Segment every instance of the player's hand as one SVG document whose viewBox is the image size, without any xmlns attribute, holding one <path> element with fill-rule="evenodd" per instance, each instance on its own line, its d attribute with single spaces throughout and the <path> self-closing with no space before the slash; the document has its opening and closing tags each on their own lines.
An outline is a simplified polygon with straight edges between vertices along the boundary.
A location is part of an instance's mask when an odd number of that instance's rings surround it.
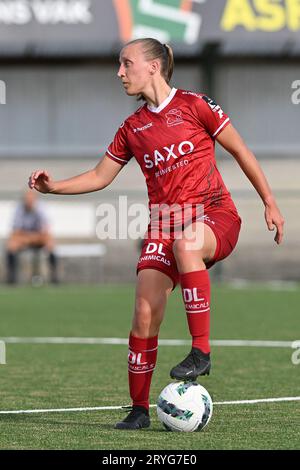
<svg viewBox="0 0 300 470">
<path fill-rule="evenodd" d="M 52 189 L 53 191 L 53 181 L 51 177 L 47 171 L 43 170 L 37 170 L 33 172 L 29 178 L 28 185 L 30 189 L 35 189 L 40 192 L 43 193 L 47 193 L 51 192 Z"/>
<path fill-rule="evenodd" d="M 275 202 L 276 201 L 266 204 L 265 209 L 265 219 L 269 230 L 272 231 L 276 228 L 276 234 L 274 238 L 275 242 L 279 245 L 282 241 L 283 237 L 283 230 L 284 220 Z"/>
</svg>

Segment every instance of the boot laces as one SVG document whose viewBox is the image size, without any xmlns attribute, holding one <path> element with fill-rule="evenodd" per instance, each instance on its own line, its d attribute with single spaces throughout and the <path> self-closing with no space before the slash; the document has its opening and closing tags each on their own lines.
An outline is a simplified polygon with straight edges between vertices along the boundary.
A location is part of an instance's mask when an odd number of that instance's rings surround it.
<svg viewBox="0 0 300 470">
<path fill-rule="evenodd" d="M 188 355 L 180 364 L 180 366 L 189 368 L 194 366 L 195 364 L 195 355 L 193 351 L 191 351 Z"/>
</svg>

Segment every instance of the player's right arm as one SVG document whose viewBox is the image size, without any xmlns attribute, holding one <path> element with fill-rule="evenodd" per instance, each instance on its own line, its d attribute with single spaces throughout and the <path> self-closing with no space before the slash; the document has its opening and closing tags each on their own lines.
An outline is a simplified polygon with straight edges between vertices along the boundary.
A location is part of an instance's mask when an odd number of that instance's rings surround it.
<svg viewBox="0 0 300 470">
<path fill-rule="evenodd" d="M 36 170 L 30 176 L 28 184 L 31 189 L 35 189 L 42 193 L 48 193 L 68 195 L 88 193 L 103 189 L 109 185 L 116 177 L 122 168 L 122 165 L 114 161 L 106 155 L 105 155 L 101 161 L 97 164 L 95 168 L 88 171 L 77 176 L 72 177 L 68 179 L 58 181 L 54 181 L 50 175 L 46 170 Z"/>
</svg>

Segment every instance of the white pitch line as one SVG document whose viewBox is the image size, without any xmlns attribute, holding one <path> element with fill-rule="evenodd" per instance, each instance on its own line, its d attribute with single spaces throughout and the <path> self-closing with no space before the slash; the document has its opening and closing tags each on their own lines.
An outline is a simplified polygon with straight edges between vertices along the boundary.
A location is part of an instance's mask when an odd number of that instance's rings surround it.
<svg viewBox="0 0 300 470">
<path fill-rule="evenodd" d="M 70 408 L 48 409 L 42 409 L 20 410 L 4 410 L 0 411 L 0 414 L 22 414 L 45 413 L 68 412 L 100 411 L 109 410 L 124 410 L 132 408 L 129 406 L 103 406 L 101 407 L 86 407 Z M 243 400 L 232 401 L 214 402 L 213 403 L 214 406 L 219 405 L 229 405 L 248 404 L 280 402 L 296 401 L 300 401 L 300 395 L 295 397 L 289 397 L 267 398 L 263 399 Z M 151 409 L 152 408 L 156 407 L 155 403 L 150 405 Z"/>
<path fill-rule="evenodd" d="M 128 345 L 128 338 L 108 338 L 82 337 L 1 337 L 0 340 L 2 340 L 6 343 L 9 344 L 85 344 Z M 276 347 L 291 348 L 293 341 L 283 341 L 261 340 L 211 340 L 210 343 L 213 346 L 245 347 Z M 159 339 L 159 345 L 164 346 L 183 346 L 192 344 L 190 340 L 170 339 Z"/>
<path fill-rule="evenodd" d="M 295 396 L 297 397 L 288 397 L 268 398 L 262 399 L 244 400 L 232 401 L 214 402 L 213 405 L 225 405 L 246 404 L 251 404 L 262 403 L 277 402 L 298 401 L 300 401 L 300 396 Z"/>
<path fill-rule="evenodd" d="M 22 414 L 43 413 L 65 412 L 73 412 L 92 411 L 113 410 L 123 409 L 126 407 L 118 406 L 109 406 L 105 407 L 86 407 L 70 408 L 48 409 L 43 409 L 21 410 L 16 410 L 0 411 L 0 414 Z"/>
</svg>

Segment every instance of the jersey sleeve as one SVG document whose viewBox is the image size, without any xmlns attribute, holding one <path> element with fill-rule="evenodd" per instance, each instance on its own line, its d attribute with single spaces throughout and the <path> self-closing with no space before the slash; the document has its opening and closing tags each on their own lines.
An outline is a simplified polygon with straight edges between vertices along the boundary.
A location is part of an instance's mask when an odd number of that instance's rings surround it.
<svg viewBox="0 0 300 470">
<path fill-rule="evenodd" d="M 132 157 L 132 153 L 130 151 L 128 144 L 126 124 L 123 123 L 119 128 L 112 142 L 109 146 L 105 154 L 114 161 L 122 165 L 123 166 L 127 164 Z"/>
<path fill-rule="evenodd" d="M 200 99 L 196 103 L 196 110 L 198 118 L 200 122 L 204 127 L 207 131 L 210 136 L 214 139 L 219 135 L 221 131 L 225 129 L 228 124 L 230 124 L 230 119 L 227 114 L 225 114 L 219 105 L 212 99 L 205 95 L 202 95 Z"/>
</svg>

